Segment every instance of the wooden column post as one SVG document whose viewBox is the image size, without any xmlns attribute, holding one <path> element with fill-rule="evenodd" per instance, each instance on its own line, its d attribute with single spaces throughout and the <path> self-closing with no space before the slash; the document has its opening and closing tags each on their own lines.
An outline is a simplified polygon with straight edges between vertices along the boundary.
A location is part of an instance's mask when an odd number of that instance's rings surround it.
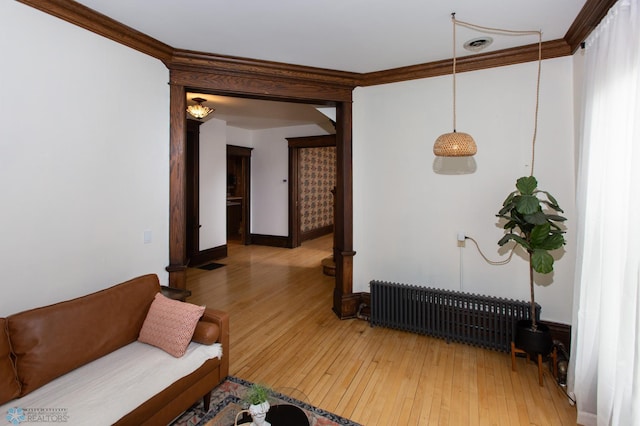
<svg viewBox="0 0 640 426">
<path fill-rule="evenodd" d="M 186 134 L 185 126 L 186 122 L 185 116 L 186 104 L 186 98 L 184 86 L 176 84 L 170 84 L 170 174 L 169 249 L 169 258 L 170 264 L 165 268 L 169 273 L 169 287 L 181 289 L 186 289 L 186 270 L 187 266 L 186 247 Z"/>
<path fill-rule="evenodd" d="M 339 102 L 336 108 L 337 119 L 336 138 L 336 159 L 337 163 L 336 184 L 336 220 L 334 226 L 334 256 L 336 267 L 335 284 L 333 302 L 333 309 L 340 319 L 356 317 L 360 296 L 353 294 L 353 257 L 355 253 L 353 249 L 353 230 L 352 171 L 352 102 Z"/>
</svg>

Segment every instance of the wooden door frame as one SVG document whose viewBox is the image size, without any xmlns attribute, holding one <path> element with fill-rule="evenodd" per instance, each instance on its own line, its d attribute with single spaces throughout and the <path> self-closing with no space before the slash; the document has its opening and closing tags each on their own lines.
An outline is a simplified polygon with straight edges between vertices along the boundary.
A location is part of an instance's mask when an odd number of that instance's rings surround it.
<svg viewBox="0 0 640 426">
<path fill-rule="evenodd" d="M 236 61 L 232 57 L 222 61 L 217 57 L 192 56 L 187 52 L 182 52 L 183 57 L 177 54 L 167 65 L 170 70 L 170 196 L 169 265 L 166 269 L 169 273 L 169 286 L 186 289 L 185 214 L 185 124 L 186 92 L 191 91 L 280 101 L 299 102 L 336 107 L 336 217 L 334 235 L 334 254 L 336 270 L 332 309 L 339 318 L 355 318 L 362 295 L 353 293 L 353 224 L 352 191 L 352 91 L 355 86 L 351 74 L 280 64 L 276 68 L 273 64 L 257 61 Z M 231 73 L 229 67 L 235 69 Z"/>
<path fill-rule="evenodd" d="M 287 138 L 289 157 L 288 161 L 289 167 L 289 222 L 288 226 L 289 232 L 289 247 L 297 247 L 301 245 L 302 239 L 300 221 L 299 195 L 300 190 L 299 175 L 299 157 L 300 149 L 307 148 L 336 147 L 336 134 L 327 135 L 303 137 Z"/>
<path fill-rule="evenodd" d="M 250 216 L 251 194 L 251 153 L 253 148 L 238 146 L 227 144 L 226 149 L 227 163 L 229 156 L 233 156 L 242 158 L 242 178 L 244 182 L 242 194 L 243 201 L 241 206 L 243 219 L 242 232 L 242 244 L 246 245 L 251 244 L 250 229 Z"/>
</svg>

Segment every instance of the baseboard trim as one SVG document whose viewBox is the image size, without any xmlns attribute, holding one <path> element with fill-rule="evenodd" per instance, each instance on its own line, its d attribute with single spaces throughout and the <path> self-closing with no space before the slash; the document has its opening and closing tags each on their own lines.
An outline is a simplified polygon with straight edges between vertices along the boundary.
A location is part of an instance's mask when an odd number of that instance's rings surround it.
<svg viewBox="0 0 640 426">
<path fill-rule="evenodd" d="M 571 325 L 547 321 L 539 321 L 549 327 L 551 333 L 552 339 L 561 342 L 565 347 L 568 353 L 572 352 L 570 347 L 571 341 Z"/>
<path fill-rule="evenodd" d="M 289 237 L 258 234 L 251 234 L 251 244 L 269 246 L 274 247 L 287 248 L 291 248 L 291 242 Z"/>
<path fill-rule="evenodd" d="M 333 225 L 329 225 L 308 231 L 301 234 L 301 242 L 314 239 L 325 235 L 333 233 Z"/>
<path fill-rule="evenodd" d="M 189 266 L 194 267 L 209 263 L 215 260 L 221 259 L 227 257 L 227 244 L 220 246 L 200 251 L 192 256 L 190 259 Z"/>
<path fill-rule="evenodd" d="M 357 293 L 341 294 L 334 289 L 334 313 L 342 320 L 356 318 L 362 302 L 364 293 Z"/>
</svg>

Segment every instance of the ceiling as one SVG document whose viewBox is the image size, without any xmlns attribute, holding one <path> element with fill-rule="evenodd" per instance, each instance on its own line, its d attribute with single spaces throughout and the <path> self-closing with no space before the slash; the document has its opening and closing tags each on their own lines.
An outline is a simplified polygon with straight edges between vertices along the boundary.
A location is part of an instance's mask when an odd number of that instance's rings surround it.
<svg viewBox="0 0 640 426">
<path fill-rule="evenodd" d="M 273 128 L 316 124 L 330 134 L 336 132 L 331 120 L 326 114 L 316 108 L 326 109 L 326 107 L 288 102 L 282 102 L 214 95 L 204 93 L 188 92 L 187 97 L 187 105 L 195 104 L 193 98 L 198 97 L 207 100 L 203 104 L 211 108 L 215 108 L 214 112 L 200 121 L 204 122 L 214 118 L 226 121 L 228 126 L 249 130 L 260 130 Z M 334 113 L 331 117 L 336 118 Z M 194 117 L 186 116 L 192 119 Z"/>
<path fill-rule="evenodd" d="M 488 27 L 516 30 L 542 30 L 544 41 L 562 39 L 587 0 L 449 0 L 324 0 L 320 1 L 288 0 L 257 1 L 219 0 L 75 0 L 80 3 L 175 48 L 358 73 L 368 73 L 452 58 L 452 34 L 451 13 L 455 12 L 458 20 Z M 235 105 L 252 104 L 251 100 L 233 101 L 218 99 L 218 103 L 210 105 L 217 109 L 215 116 L 229 119 L 230 125 L 249 128 L 281 127 L 272 124 L 307 123 L 310 114 L 323 121 L 322 114 L 315 116 L 310 105 L 285 105 L 281 108 L 266 104 L 267 111 L 253 109 L 252 116 L 259 112 L 263 115 L 262 123 L 256 119 L 243 124 L 240 118 L 243 114 Z M 537 42 L 537 36 L 509 36 L 490 34 L 494 41 L 483 53 Z M 458 25 L 456 29 L 456 55 L 460 57 L 474 53 L 462 49 L 463 42 L 485 35 Z M 269 125 L 266 120 L 271 116 L 272 121 Z"/>
</svg>

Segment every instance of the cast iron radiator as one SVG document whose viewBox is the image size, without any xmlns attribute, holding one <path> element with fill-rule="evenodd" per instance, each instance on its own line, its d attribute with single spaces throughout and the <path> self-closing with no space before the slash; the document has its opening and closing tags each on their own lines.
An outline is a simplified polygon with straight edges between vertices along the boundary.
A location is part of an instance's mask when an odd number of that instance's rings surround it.
<svg viewBox="0 0 640 426">
<path fill-rule="evenodd" d="M 530 318 L 530 303 L 526 302 L 453 291 L 378 281 L 370 281 L 371 301 L 371 326 L 382 326 L 442 338 L 449 342 L 459 342 L 500 351 L 509 352 L 515 326 L 518 320 Z M 536 304 L 536 320 L 540 315 L 540 306 Z"/>
</svg>

